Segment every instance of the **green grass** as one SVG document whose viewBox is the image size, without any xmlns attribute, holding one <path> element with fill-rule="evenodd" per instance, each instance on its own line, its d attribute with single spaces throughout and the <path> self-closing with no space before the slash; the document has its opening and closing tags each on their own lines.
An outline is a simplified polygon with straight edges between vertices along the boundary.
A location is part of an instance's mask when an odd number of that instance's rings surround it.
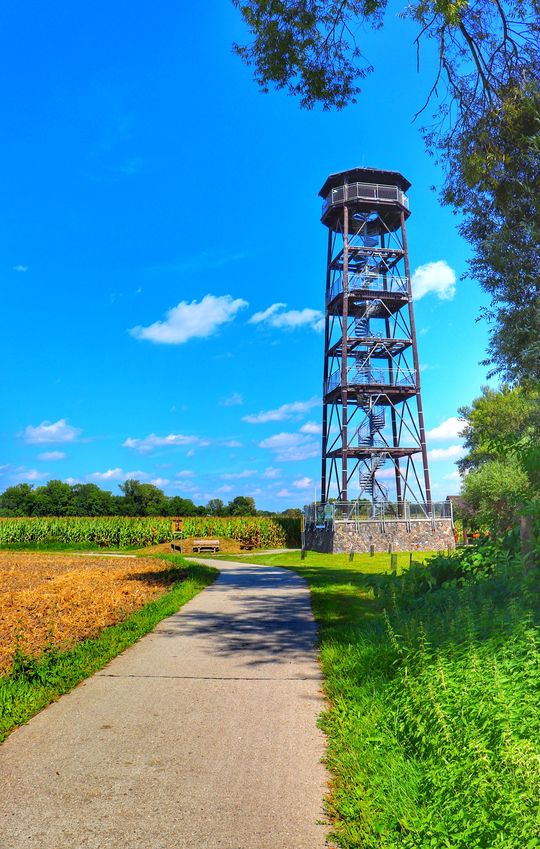
<svg viewBox="0 0 540 849">
<path fill-rule="evenodd" d="M 141 551 L 139 546 L 128 546 L 100 547 L 97 549 L 96 545 L 91 542 L 71 543 L 64 543 L 53 540 L 44 540 L 46 541 L 19 543 L 13 543 L 5 544 L 0 546 L 0 551 L 13 551 L 23 553 L 31 553 L 35 552 L 50 553 L 54 553 L 89 552 L 102 554 L 107 553 L 129 553 Z"/>
<path fill-rule="evenodd" d="M 175 613 L 187 602 L 208 585 L 214 581 L 218 574 L 217 570 L 210 567 L 187 563 L 183 558 L 173 554 L 160 556 L 171 563 L 168 577 L 175 581 L 168 592 L 132 614 L 122 622 L 105 629 L 95 638 L 82 641 L 66 651 L 47 651 L 37 659 L 18 653 L 13 669 L 9 675 L 0 678 L 0 741 L 4 739 L 11 730 L 24 723 L 48 704 L 70 690 L 83 680 L 106 665 L 109 661 L 150 631 L 163 619 Z"/>
<path fill-rule="evenodd" d="M 250 557 L 250 562 L 291 567 L 309 582 L 315 619 L 319 622 L 320 654 L 329 706 L 320 721 L 328 739 L 327 764 L 333 776 L 328 808 L 334 824 L 333 838 L 342 849 L 532 849 L 540 846 L 540 642 L 538 632 L 538 574 L 523 578 L 520 563 L 510 558 L 490 576 L 481 576 L 462 586 L 453 580 L 434 590 L 418 592 L 418 580 L 389 575 L 389 555 L 368 556 L 320 555 L 309 552 L 304 562 L 298 553 Z"/>
</svg>

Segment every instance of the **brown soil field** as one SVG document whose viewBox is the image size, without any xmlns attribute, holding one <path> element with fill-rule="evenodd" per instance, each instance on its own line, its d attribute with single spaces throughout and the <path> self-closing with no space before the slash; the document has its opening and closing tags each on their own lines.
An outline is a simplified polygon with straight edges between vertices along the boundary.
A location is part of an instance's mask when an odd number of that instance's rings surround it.
<svg viewBox="0 0 540 849">
<path fill-rule="evenodd" d="M 17 646 L 24 652 L 37 655 L 48 646 L 67 648 L 82 639 L 94 636 L 104 628 L 122 620 L 132 612 L 166 591 L 171 581 L 170 570 L 171 564 L 159 559 L 79 556 L 55 554 L 0 552 L 0 675 L 8 672 Z"/>
</svg>

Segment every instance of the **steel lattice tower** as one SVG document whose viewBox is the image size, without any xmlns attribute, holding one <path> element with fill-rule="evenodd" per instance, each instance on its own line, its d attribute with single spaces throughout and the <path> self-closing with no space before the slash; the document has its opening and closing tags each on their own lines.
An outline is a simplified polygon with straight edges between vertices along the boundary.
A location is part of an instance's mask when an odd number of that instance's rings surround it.
<svg viewBox="0 0 540 849">
<path fill-rule="evenodd" d="M 404 502 L 419 504 L 426 513 L 431 512 L 431 496 L 420 386 L 420 378 L 405 224 L 410 213 L 406 192 L 411 185 L 399 172 L 357 168 L 329 176 L 319 194 L 324 199 L 322 221 L 328 227 L 323 408 L 321 500 L 326 503 L 333 497 L 345 503 L 356 498 L 369 498 L 375 511 L 379 502 L 395 504 L 396 514 L 401 516 Z"/>
</svg>

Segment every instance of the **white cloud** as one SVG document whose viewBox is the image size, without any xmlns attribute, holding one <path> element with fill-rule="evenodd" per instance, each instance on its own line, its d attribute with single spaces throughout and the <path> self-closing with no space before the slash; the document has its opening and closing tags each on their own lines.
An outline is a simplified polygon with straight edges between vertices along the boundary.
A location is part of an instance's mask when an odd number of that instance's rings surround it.
<svg viewBox="0 0 540 849">
<path fill-rule="evenodd" d="M 460 445 L 452 445 L 446 448 L 438 448 L 428 451 L 428 457 L 431 461 L 448 460 L 454 460 L 459 458 L 464 455 L 465 449 Z"/>
<path fill-rule="evenodd" d="M 73 442 L 82 431 L 68 424 L 67 419 L 61 419 L 56 422 L 43 421 L 39 426 L 35 426 L 28 425 L 25 429 L 23 436 L 26 442 L 32 444 L 60 443 L 69 442 Z"/>
<path fill-rule="evenodd" d="M 172 490 L 179 491 L 183 493 L 198 493 L 198 486 L 195 482 L 188 480 L 182 480 L 171 483 L 169 488 Z"/>
<path fill-rule="evenodd" d="M 395 479 L 395 470 L 393 466 L 387 468 L 379 469 L 376 475 L 377 479 L 384 479 L 391 480 Z"/>
<path fill-rule="evenodd" d="M 411 282 L 414 300 L 419 300 L 427 294 L 432 293 L 436 294 L 439 299 L 445 300 L 452 299 L 455 294 L 455 290 L 456 276 L 454 271 L 445 260 L 433 261 L 420 266 L 414 271 Z"/>
<path fill-rule="evenodd" d="M 248 469 L 243 471 L 235 473 L 225 473 L 221 475 L 221 479 L 227 480 L 244 479 L 252 476 L 256 474 L 256 470 Z"/>
<path fill-rule="evenodd" d="M 228 397 L 223 399 L 219 401 L 220 406 L 224 406 L 225 407 L 241 405 L 243 404 L 243 397 L 239 392 L 234 392 Z"/>
<path fill-rule="evenodd" d="M 280 497 L 285 497 L 290 498 L 297 497 L 296 495 L 285 488 L 283 488 L 277 492 L 277 496 Z"/>
<path fill-rule="evenodd" d="M 320 451 L 320 444 L 307 435 L 291 433 L 280 433 L 259 442 L 259 447 L 263 448 L 267 448 L 275 452 L 277 462 L 299 461 L 319 456 Z"/>
<path fill-rule="evenodd" d="M 201 440 L 197 437 L 180 434 L 169 434 L 165 436 L 159 436 L 153 433 L 141 439 L 128 437 L 122 444 L 122 447 L 133 449 L 141 453 L 147 453 L 161 447 L 180 446 L 190 446 L 194 445 L 205 446 L 210 443 Z"/>
<path fill-rule="evenodd" d="M 300 310 L 291 310 L 275 315 L 270 321 L 271 325 L 277 328 L 293 328 L 307 326 L 317 332 L 322 332 L 324 328 L 324 316 L 321 311 L 308 308 Z"/>
<path fill-rule="evenodd" d="M 254 424 L 258 424 L 273 421 L 280 421 L 288 419 L 294 419 L 306 414 L 312 408 L 320 404 L 320 399 L 315 397 L 307 401 L 298 401 L 284 404 L 277 409 L 266 411 L 262 411 L 257 414 L 251 414 L 243 417 L 243 421 Z"/>
<path fill-rule="evenodd" d="M 314 435 L 320 435 L 322 432 L 322 425 L 312 421 L 309 421 L 300 427 L 300 432 L 302 433 Z"/>
<path fill-rule="evenodd" d="M 28 266 L 22 265 L 23 264 L 19 264 L 12 267 L 15 272 L 22 273 L 28 271 Z"/>
<path fill-rule="evenodd" d="M 230 448 L 239 448 L 243 447 L 243 443 L 237 440 L 228 440 L 223 442 L 223 446 Z"/>
<path fill-rule="evenodd" d="M 249 320 L 247 324 L 260 324 L 264 322 L 272 327 L 286 328 L 291 329 L 297 327 L 308 327 L 318 332 L 324 329 L 324 316 L 320 310 L 313 310 L 306 307 L 302 310 L 289 310 L 283 311 L 288 304 L 274 304 L 261 312 L 254 313 Z"/>
<path fill-rule="evenodd" d="M 233 491 L 233 487 L 230 485 L 224 485 L 215 490 L 218 493 L 229 493 Z"/>
<path fill-rule="evenodd" d="M 434 428 L 426 432 L 426 436 L 428 440 L 437 440 L 454 439 L 459 437 L 461 432 L 465 426 L 465 423 L 456 417 L 450 417 Z"/>
<path fill-rule="evenodd" d="M 321 311 L 308 308 L 300 310 L 292 310 L 284 311 L 287 305 L 284 303 L 275 303 L 263 311 L 255 313 L 247 322 L 253 324 L 266 323 L 270 326 L 277 328 L 285 328 L 289 329 L 306 326 L 318 332 L 323 330 L 324 326 L 324 316 Z"/>
<path fill-rule="evenodd" d="M 104 472 L 94 472 L 89 474 L 88 477 L 94 480 L 104 481 L 113 480 L 118 480 L 124 478 L 123 470 L 119 467 L 112 469 L 110 469 Z"/>
<path fill-rule="evenodd" d="M 259 311 L 252 315 L 248 321 L 248 323 L 253 324 L 257 324 L 262 322 L 267 321 L 277 312 L 281 309 L 286 308 L 287 304 L 285 303 L 275 303 L 263 311 Z"/>
<path fill-rule="evenodd" d="M 88 475 L 88 479 L 105 482 L 110 481 L 125 480 L 132 479 L 143 480 L 147 478 L 148 474 L 140 470 L 130 471 L 124 471 L 120 466 L 103 472 L 94 472 Z"/>
<path fill-rule="evenodd" d="M 457 481 L 461 480 L 461 476 L 458 470 L 457 469 L 452 472 L 448 474 L 443 477 L 444 480 L 453 481 Z"/>
<path fill-rule="evenodd" d="M 300 489 L 306 489 L 313 486 L 313 480 L 309 477 L 306 476 L 299 479 L 293 481 L 293 487 Z"/>
<path fill-rule="evenodd" d="M 64 482 L 71 486 L 81 483 L 81 481 L 77 478 L 72 477 L 68 477 L 64 479 Z"/>
<path fill-rule="evenodd" d="M 199 303 L 195 300 L 190 303 L 182 301 L 175 307 L 166 312 L 166 320 L 155 322 L 147 327 L 137 326 L 130 330 L 131 335 L 140 340 L 147 340 L 160 344 L 182 344 L 193 338 L 205 338 L 216 332 L 223 324 L 233 320 L 238 311 L 248 306 L 247 302 L 241 299 L 233 299 L 231 295 L 217 296 L 206 294 Z"/>
<path fill-rule="evenodd" d="M 263 478 L 268 479 L 274 479 L 281 476 L 281 470 L 274 467 L 270 466 L 266 468 L 266 469 L 262 475 Z"/>
<path fill-rule="evenodd" d="M 51 451 L 49 452 L 43 452 L 38 455 L 38 459 L 45 461 L 58 461 L 66 458 L 65 452 L 59 451 Z"/>
<path fill-rule="evenodd" d="M 16 469 L 14 477 L 15 477 L 19 480 L 30 481 L 40 481 L 45 479 L 49 477 L 49 472 L 41 472 L 35 469 L 27 469 L 23 467 L 18 468 L 20 469 Z"/>
<path fill-rule="evenodd" d="M 180 478 L 185 478 L 192 477 L 194 476 L 194 472 L 190 470 L 182 470 L 176 473 L 175 472 L 175 477 Z"/>
<path fill-rule="evenodd" d="M 155 478 L 150 480 L 150 483 L 159 488 L 164 487 L 171 483 L 169 479 L 158 477 Z"/>
</svg>

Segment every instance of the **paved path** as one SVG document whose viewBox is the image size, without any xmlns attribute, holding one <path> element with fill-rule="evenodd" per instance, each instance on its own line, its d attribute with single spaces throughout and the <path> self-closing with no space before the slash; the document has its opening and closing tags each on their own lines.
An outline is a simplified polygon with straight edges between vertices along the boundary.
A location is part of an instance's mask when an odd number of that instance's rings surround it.
<svg viewBox="0 0 540 849">
<path fill-rule="evenodd" d="M 322 707 L 319 672 L 314 655 L 315 628 L 304 582 L 293 573 L 282 569 L 219 561 L 215 563 L 221 571 L 219 580 L 102 670 L 12 734 L 0 749 L 0 849 L 265 849 L 323 849 L 325 830 L 321 803 L 328 779 L 320 762 L 324 740 L 315 720 Z"/>
</svg>

